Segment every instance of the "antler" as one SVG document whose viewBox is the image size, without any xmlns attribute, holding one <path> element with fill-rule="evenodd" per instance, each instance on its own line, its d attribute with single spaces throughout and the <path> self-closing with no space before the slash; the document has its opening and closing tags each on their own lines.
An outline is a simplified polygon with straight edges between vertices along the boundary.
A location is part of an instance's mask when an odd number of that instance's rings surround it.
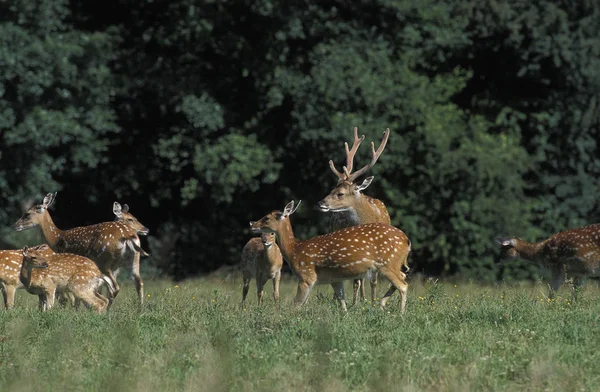
<svg viewBox="0 0 600 392">
<path fill-rule="evenodd" d="M 354 126 L 354 139 L 352 149 L 349 149 L 347 141 L 345 143 L 346 159 L 346 166 L 343 167 L 344 172 L 351 172 L 353 167 L 353 160 L 356 153 L 365 136 L 363 134 L 359 139 L 358 134 L 358 128 Z M 329 165 L 331 169 L 338 178 L 343 181 L 347 179 L 347 174 L 340 173 L 336 168 L 332 160 L 330 160 Z"/>
<path fill-rule="evenodd" d="M 346 181 L 353 182 L 354 180 L 362 175 L 372 167 L 374 166 L 385 147 L 389 138 L 390 130 L 391 129 L 387 128 L 383 135 L 382 141 L 379 147 L 376 152 L 375 149 L 374 142 L 371 142 L 372 156 L 371 162 L 359 170 L 351 174 L 351 164 L 350 169 L 344 168 L 345 175 L 346 177 Z"/>
</svg>

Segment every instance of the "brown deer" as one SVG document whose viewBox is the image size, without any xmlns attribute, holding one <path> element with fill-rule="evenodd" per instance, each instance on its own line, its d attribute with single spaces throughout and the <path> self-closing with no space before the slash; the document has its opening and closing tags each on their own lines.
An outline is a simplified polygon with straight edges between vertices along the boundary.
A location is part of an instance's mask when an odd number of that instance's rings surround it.
<svg viewBox="0 0 600 392">
<path fill-rule="evenodd" d="M 122 207 L 116 200 L 113 205 L 113 212 L 115 215 L 115 221 L 125 224 L 136 230 L 136 234 L 145 236 L 149 233 L 149 229 L 139 222 L 139 220 L 129 212 L 129 206 L 125 203 Z M 147 252 L 140 248 L 140 255 L 146 257 L 150 255 Z"/>
<path fill-rule="evenodd" d="M 574 277 L 574 288 L 577 289 L 583 286 L 587 277 L 600 277 L 600 224 L 593 224 L 580 228 L 572 229 L 557 233 L 542 241 L 533 243 L 518 238 L 496 239 L 501 246 L 500 260 L 504 261 L 515 258 L 519 258 L 537 263 L 550 270 L 552 276 L 550 285 L 549 298 L 553 297 L 564 281 L 566 274 Z"/>
<path fill-rule="evenodd" d="M 78 300 L 99 312 L 106 310 L 110 301 L 100 294 L 99 290 L 102 285 L 106 284 L 110 292 L 114 291 L 111 280 L 100 272 L 96 264 L 91 260 L 85 257 L 68 253 L 53 253 L 47 245 L 41 245 L 33 248 L 24 247 L 22 251 L 22 265 L 20 271 L 20 280 L 28 292 L 39 296 L 39 304 L 42 311 L 50 310 L 53 306 L 56 293 L 71 293 Z"/>
<path fill-rule="evenodd" d="M 6 309 L 11 309 L 14 307 L 15 295 L 16 290 L 24 287 L 19 278 L 23 259 L 23 255 L 22 250 L 0 250 L 0 287 L 3 293 L 4 303 Z"/>
<path fill-rule="evenodd" d="M 0 287 L 2 290 L 4 301 L 5 309 L 10 309 L 14 308 L 15 294 L 16 289 L 23 288 L 23 286 L 19 279 L 20 271 L 23 257 L 21 250 L 2 250 L 0 253 Z"/>
<path fill-rule="evenodd" d="M 329 161 L 329 166 L 338 179 L 336 187 L 322 200 L 317 205 L 322 212 L 332 212 L 330 219 L 329 231 L 334 231 L 351 226 L 370 223 L 378 223 L 391 224 L 390 217 L 385 204 L 381 201 L 363 194 L 362 191 L 370 185 L 374 177 L 368 177 L 360 184 L 355 183 L 356 179 L 364 174 L 376 164 L 388 141 L 390 132 L 389 128 L 384 132 L 382 141 L 376 152 L 374 143 L 371 143 L 372 157 L 370 163 L 353 173 L 353 163 L 355 155 L 365 136 L 358 137 L 358 128 L 354 127 L 354 139 L 352 149 L 345 142 L 346 164 L 341 172 L 337 170 L 332 160 Z M 365 297 L 364 278 L 354 280 L 354 288 L 353 303 L 357 303 L 359 290 L 363 301 Z M 376 299 L 377 276 L 375 272 L 371 277 L 371 298 L 372 302 Z M 408 273 L 408 265 L 403 265 Z"/>
<path fill-rule="evenodd" d="M 361 277 L 371 272 L 380 272 L 391 281 L 391 285 L 379 304 L 384 308 L 387 301 L 394 291 L 399 290 L 401 297 L 401 311 L 404 311 L 408 286 L 401 268 L 406 262 L 411 247 L 409 239 L 402 231 L 392 226 L 381 223 L 377 223 L 353 226 L 324 235 L 305 240 L 296 240 L 288 217 L 296 211 L 293 201 L 286 205 L 283 211 L 274 211 L 255 222 L 249 222 L 253 232 L 275 233 L 282 254 L 299 281 L 295 301 L 296 306 L 300 306 L 305 302 L 310 291 L 315 284 L 331 284 L 343 310 L 346 310 L 343 281 Z"/>
<path fill-rule="evenodd" d="M 245 307 L 245 301 L 249 288 L 250 282 L 253 277 L 256 279 L 258 303 L 259 307 L 261 305 L 264 292 L 263 287 L 270 278 L 273 282 L 273 297 L 276 304 L 279 299 L 279 286 L 281 274 L 281 269 L 283 264 L 282 255 L 276 243 L 275 233 L 263 233 L 260 238 L 253 238 L 249 240 L 243 248 L 241 261 L 243 278 L 243 288 L 242 307 Z"/>
<path fill-rule="evenodd" d="M 69 230 L 60 230 L 54 223 L 48 211 L 49 207 L 53 202 L 57 193 L 48 193 L 41 204 L 32 206 L 25 213 L 13 226 L 15 230 L 20 231 L 39 226 L 50 248 L 57 253 L 71 253 L 90 258 L 95 262 L 102 273 L 109 277 L 114 287 L 114 294 L 110 296 L 111 303 L 120 290 L 113 272 L 121 267 L 129 269 L 134 281 L 138 295 L 140 304 L 143 304 L 143 283 L 139 273 L 139 256 L 141 251 L 139 239 L 135 230 L 127 225 L 119 222 L 106 222 L 88 226 L 77 227 Z"/>
</svg>

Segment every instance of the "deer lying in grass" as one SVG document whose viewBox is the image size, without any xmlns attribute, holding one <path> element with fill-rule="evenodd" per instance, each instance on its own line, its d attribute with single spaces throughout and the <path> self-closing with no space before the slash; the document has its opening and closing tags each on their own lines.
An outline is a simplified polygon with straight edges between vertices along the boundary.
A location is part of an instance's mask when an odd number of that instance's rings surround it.
<svg viewBox="0 0 600 392">
<path fill-rule="evenodd" d="M 48 193 L 41 204 L 30 207 L 26 212 L 13 226 L 15 230 L 20 231 L 39 226 L 50 248 L 57 253 L 72 253 L 89 258 L 95 262 L 102 273 L 110 278 L 114 288 L 114 294 L 110 295 L 111 303 L 120 290 L 113 272 L 121 267 L 129 269 L 135 284 L 140 304 L 143 304 L 143 283 L 139 273 L 140 242 L 135 229 L 125 224 L 118 222 L 106 222 L 89 226 L 78 227 L 68 230 L 60 230 L 54 223 L 48 211 L 49 206 L 53 203 L 56 194 Z"/>
<path fill-rule="evenodd" d="M 283 264 L 282 255 L 276 243 L 275 233 L 263 233 L 260 238 L 253 238 L 249 240 L 243 248 L 241 261 L 243 278 L 243 288 L 242 307 L 245 307 L 245 301 L 249 288 L 250 282 L 253 277 L 256 279 L 258 303 L 260 307 L 264 293 L 263 289 L 266 282 L 271 278 L 273 282 L 273 297 L 276 304 L 279 299 L 279 285 L 281 274 L 281 269 Z"/>
<path fill-rule="evenodd" d="M 381 300 L 380 307 L 385 307 L 387 300 L 397 289 L 401 293 L 401 311 L 404 312 L 408 285 L 405 280 L 405 275 L 401 270 L 406 261 L 411 247 L 409 239 L 402 231 L 392 226 L 379 223 L 354 226 L 306 240 L 297 240 L 294 236 L 289 216 L 295 212 L 293 200 L 281 211 L 274 211 L 255 222 L 250 222 L 252 232 L 275 233 L 282 254 L 299 281 L 295 302 L 300 307 L 306 300 L 310 291 L 315 284 L 331 284 L 343 310 L 346 310 L 343 281 L 362 277 L 371 271 L 381 273 L 390 280 L 391 286 Z"/>
<path fill-rule="evenodd" d="M 53 306 L 56 293 L 72 293 L 76 299 L 99 312 L 105 311 L 110 301 L 100 294 L 99 290 L 102 285 L 106 284 L 110 292 L 115 292 L 110 279 L 101 273 L 96 264 L 91 260 L 85 257 L 68 253 L 53 253 L 46 244 L 32 248 L 24 247 L 22 251 L 23 262 L 20 271 L 20 280 L 28 292 L 39 296 L 40 309 L 44 311 L 50 310 Z"/>
<path fill-rule="evenodd" d="M 550 285 L 549 298 L 553 297 L 564 281 L 566 274 L 574 277 L 574 288 L 577 289 L 583 286 L 587 277 L 600 277 L 600 224 L 595 224 L 584 227 L 572 229 L 557 233 L 542 241 L 533 243 L 517 238 L 497 239 L 501 247 L 501 261 L 518 258 L 535 262 L 549 269 L 552 277 Z"/>
<path fill-rule="evenodd" d="M 374 177 L 368 177 L 359 185 L 355 182 L 357 178 L 363 175 L 374 166 L 386 146 L 390 132 L 389 127 L 384 133 L 382 141 L 376 152 L 374 144 L 371 142 L 372 160 L 366 165 L 352 174 L 354 157 L 360 145 L 364 139 L 364 134 L 359 139 L 357 127 L 354 127 L 354 141 L 351 150 L 345 142 L 346 164 L 343 168 L 343 173 L 337 170 L 332 160 L 329 161 L 329 166 L 338 179 L 336 187 L 322 200 L 317 205 L 322 212 L 331 212 L 329 232 L 352 226 L 370 223 L 378 223 L 391 224 L 390 217 L 385 204 L 381 201 L 363 194 L 362 191 L 370 185 Z M 363 301 L 365 299 L 364 278 L 354 279 L 354 287 L 353 304 L 357 303 L 359 290 Z M 371 299 L 374 303 L 376 296 L 377 274 L 373 273 L 370 280 L 371 286 Z M 404 265 L 405 269 L 409 270 L 408 265 Z"/>
</svg>

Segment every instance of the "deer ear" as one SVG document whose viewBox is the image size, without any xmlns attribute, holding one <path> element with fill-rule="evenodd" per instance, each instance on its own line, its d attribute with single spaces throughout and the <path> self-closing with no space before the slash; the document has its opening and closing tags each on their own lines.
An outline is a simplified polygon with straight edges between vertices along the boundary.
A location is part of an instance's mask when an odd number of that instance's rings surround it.
<svg viewBox="0 0 600 392">
<path fill-rule="evenodd" d="M 117 202 L 115 201 L 113 204 L 113 212 L 117 218 L 121 218 L 122 216 L 122 209 L 121 205 Z"/>
<path fill-rule="evenodd" d="M 496 242 L 502 246 L 514 246 L 514 240 L 510 238 L 496 238 Z"/>
<path fill-rule="evenodd" d="M 124 204 L 122 210 L 123 212 L 127 212 L 129 211 L 129 207 L 128 204 Z"/>
<path fill-rule="evenodd" d="M 24 246 L 22 250 L 23 257 L 24 255 L 25 257 L 28 256 L 28 250 L 29 250 L 28 246 Z"/>
<path fill-rule="evenodd" d="M 43 200 L 42 207 L 46 209 L 52 204 L 55 198 L 56 194 L 56 192 L 52 193 L 49 193 L 45 196 Z"/>
<path fill-rule="evenodd" d="M 295 207 L 294 206 L 294 201 L 289 202 L 285 207 L 283 212 L 281 216 L 283 219 L 283 217 L 287 217 L 294 213 L 297 209 L 299 206 L 301 202 L 301 199 Z"/>
<path fill-rule="evenodd" d="M 359 192 L 365 189 L 370 185 L 374 178 L 374 176 L 369 176 L 371 177 L 367 177 L 361 184 L 357 186 L 356 190 Z"/>
</svg>

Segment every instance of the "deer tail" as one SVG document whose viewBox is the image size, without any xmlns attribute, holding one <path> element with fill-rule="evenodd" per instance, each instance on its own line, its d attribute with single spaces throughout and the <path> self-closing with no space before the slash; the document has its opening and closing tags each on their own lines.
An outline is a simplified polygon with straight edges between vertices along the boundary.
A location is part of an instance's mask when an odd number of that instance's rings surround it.
<svg viewBox="0 0 600 392">
<path fill-rule="evenodd" d="M 107 276 L 103 276 L 102 278 L 105 283 L 106 283 L 108 290 L 110 294 L 110 297 L 114 298 L 116 290 L 116 289 L 111 279 Z"/>
</svg>

